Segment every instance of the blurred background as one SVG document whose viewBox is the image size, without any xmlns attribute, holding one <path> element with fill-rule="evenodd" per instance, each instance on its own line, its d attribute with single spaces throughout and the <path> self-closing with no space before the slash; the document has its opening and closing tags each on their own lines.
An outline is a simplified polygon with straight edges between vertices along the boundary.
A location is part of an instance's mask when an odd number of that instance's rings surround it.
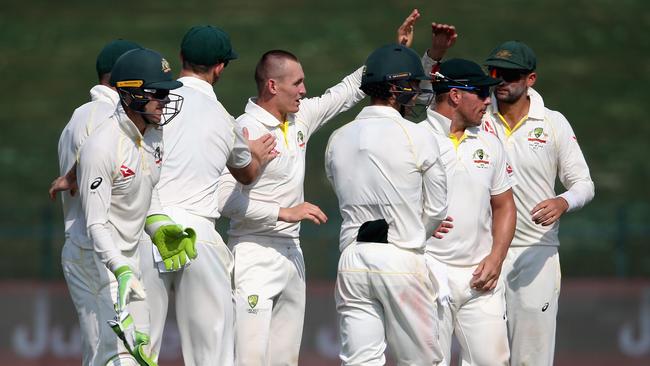
<svg viewBox="0 0 650 366">
<path fill-rule="evenodd" d="M 520 39 L 532 47 L 538 56 L 538 81 L 535 88 L 543 95 L 547 107 L 562 112 L 571 123 L 587 159 L 596 188 L 596 198 L 583 210 L 563 216 L 560 233 L 563 285 L 558 327 L 557 365 L 650 364 L 650 196 L 649 191 L 650 159 L 647 86 L 650 79 L 650 3 L 642 0 L 586 0 L 533 2 L 520 0 L 473 1 L 347 0 L 311 1 L 284 0 L 212 1 L 191 0 L 125 1 L 58 1 L 32 0 L 28 2 L 3 2 L 0 17 L 0 80 L 3 84 L 0 144 L 0 316 L 0 364 L 25 365 L 80 364 L 77 322 L 61 273 L 60 252 L 64 241 L 61 205 L 47 200 L 47 188 L 58 172 L 57 144 L 60 133 L 75 108 L 89 100 L 88 90 L 96 84 L 95 59 L 102 46 L 116 38 L 130 39 L 164 54 L 176 73 L 180 68 L 178 57 L 181 38 L 192 25 L 213 24 L 228 31 L 240 58 L 230 64 L 215 89 L 219 99 L 233 116 L 241 115 L 247 98 L 255 94 L 253 68 L 263 52 L 276 48 L 291 50 L 300 58 L 305 72 L 308 96 L 317 96 L 362 64 L 373 49 L 395 40 L 395 30 L 414 7 L 423 14 L 416 27 L 414 47 L 421 54 L 430 44 L 430 22 L 455 24 L 460 38 L 447 55 L 482 62 L 493 47 L 506 40 Z M 329 217 L 328 223 L 319 227 L 306 222 L 302 227 L 302 244 L 307 266 L 308 305 L 301 365 L 337 364 L 336 323 L 331 285 L 337 271 L 339 218 L 337 201 L 324 173 L 324 151 L 330 132 L 355 117 L 362 105 L 334 119 L 309 141 L 305 199 L 321 207 Z M 169 354 L 161 356 L 161 364 L 177 364 L 181 356 L 172 321 L 168 328 Z M 227 221 L 218 223 L 224 238 Z"/>
</svg>

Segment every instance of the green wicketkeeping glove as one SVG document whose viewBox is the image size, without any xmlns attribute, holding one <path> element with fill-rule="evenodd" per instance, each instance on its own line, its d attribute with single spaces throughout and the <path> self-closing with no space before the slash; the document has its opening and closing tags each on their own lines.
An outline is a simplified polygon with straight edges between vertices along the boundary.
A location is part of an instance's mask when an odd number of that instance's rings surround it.
<svg viewBox="0 0 650 366">
<path fill-rule="evenodd" d="M 125 265 L 118 268 L 114 272 L 118 285 L 117 294 L 116 311 L 119 313 L 125 310 L 128 303 L 131 297 L 140 300 L 144 300 L 145 296 L 144 288 L 133 272 L 130 267 Z"/>
<path fill-rule="evenodd" d="M 147 218 L 145 229 L 158 249 L 163 260 L 166 270 L 179 270 L 186 264 L 188 259 L 195 259 L 197 255 L 195 247 L 196 238 L 196 234 L 194 230 L 190 228 L 183 230 L 182 226 L 175 224 L 167 215 L 152 215 Z"/>
<path fill-rule="evenodd" d="M 135 330 L 133 318 L 131 316 L 126 310 L 123 311 L 119 311 L 114 319 L 107 322 L 123 343 L 131 355 L 135 358 L 139 365 L 144 366 L 157 366 L 153 360 L 154 358 L 146 354 L 144 347 L 149 343 L 150 339 L 147 334 Z"/>
</svg>

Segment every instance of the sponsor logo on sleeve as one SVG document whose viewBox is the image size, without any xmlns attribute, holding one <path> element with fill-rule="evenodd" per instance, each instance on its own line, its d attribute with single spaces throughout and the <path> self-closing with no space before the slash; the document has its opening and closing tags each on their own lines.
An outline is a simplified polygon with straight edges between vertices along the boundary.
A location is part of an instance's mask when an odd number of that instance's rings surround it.
<svg viewBox="0 0 650 366">
<path fill-rule="evenodd" d="M 127 166 L 123 164 L 120 168 L 120 172 L 122 176 L 122 177 L 127 178 L 135 175 L 135 172 Z"/>
<path fill-rule="evenodd" d="M 508 177 L 512 179 L 514 176 L 514 171 L 510 163 L 506 162 L 506 172 Z"/>
<path fill-rule="evenodd" d="M 90 189 L 93 190 L 97 189 L 101 184 L 103 180 L 101 177 L 97 177 L 91 182 Z"/>
<path fill-rule="evenodd" d="M 489 120 L 484 120 L 483 123 L 483 129 L 487 132 L 492 134 L 496 136 L 496 132 L 494 128 Z"/>
<path fill-rule="evenodd" d="M 304 135 L 302 131 L 298 131 L 297 136 L 297 142 L 299 147 L 301 148 L 305 146 Z"/>
<path fill-rule="evenodd" d="M 154 152 L 155 164 L 160 165 L 162 161 L 162 154 L 163 156 L 162 150 L 160 146 L 157 146 Z"/>
</svg>

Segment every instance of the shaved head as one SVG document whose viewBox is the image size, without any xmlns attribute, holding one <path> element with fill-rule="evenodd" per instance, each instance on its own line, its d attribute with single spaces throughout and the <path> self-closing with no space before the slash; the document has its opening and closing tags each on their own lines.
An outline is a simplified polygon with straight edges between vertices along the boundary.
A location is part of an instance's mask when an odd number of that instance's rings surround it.
<svg viewBox="0 0 650 366">
<path fill-rule="evenodd" d="M 293 54 L 287 51 L 281 50 L 272 50 L 263 54 L 255 69 L 255 79 L 259 95 L 264 89 L 266 82 L 270 79 L 277 79 L 284 76 L 288 61 L 299 62 L 297 57 Z"/>
</svg>

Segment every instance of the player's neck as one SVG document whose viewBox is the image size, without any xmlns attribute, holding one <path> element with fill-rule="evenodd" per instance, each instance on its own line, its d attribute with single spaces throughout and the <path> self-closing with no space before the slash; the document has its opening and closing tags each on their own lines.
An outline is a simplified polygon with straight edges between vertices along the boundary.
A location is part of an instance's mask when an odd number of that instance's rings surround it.
<svg viewBox="0 0 650 366">
<path fill-rule="evenodd" d="M 143 116 L 140 114 L 131 110 L 131 109 L 126 108 L 125 112 L 129 118 L 142 135 L 144 135 L 146 128 L 146 123 Z"/>
<path fill-rule="evenodd" d="M 179 75 L 179 77 L 193 77 L 197 79 L 205 81 L 211 85 L 215 84 L 217 80 L 210 74 L 206 73 L 204 74 L 200 73 L 196 73 L 190 70 L 184 69 L 182 69 Z"/>
<path fill-rule="evenodd" d="M 271 114 L 280 122 L 285 122 L 287 119 L 287 113 L 282 113 L 278 107 L 274 103 L 272 98 L 266 98 L 263 96 L 258 96 L 255 102 L 256 104 L 264 109 Z"/>
<path fill-rule="evenodd" d="M 466 125 L 459 119 L 455 118 L 451 119 L 450 130 L 450 134 L 455 136 L 458 140 L 459 139 L 464 135 L 466 129 Z"/>
<path fill-rule="evenodd" d="M 527 94 L 523 94 L 519 99 L 512 103 L 508 103 L 499 101 L 497 102 L 499 112 L 503 117 L 511 129 L 515 127 L 519 121 L 520 121 L 528 114 L 530 106 L 530 100 Z"/>
</svg>

